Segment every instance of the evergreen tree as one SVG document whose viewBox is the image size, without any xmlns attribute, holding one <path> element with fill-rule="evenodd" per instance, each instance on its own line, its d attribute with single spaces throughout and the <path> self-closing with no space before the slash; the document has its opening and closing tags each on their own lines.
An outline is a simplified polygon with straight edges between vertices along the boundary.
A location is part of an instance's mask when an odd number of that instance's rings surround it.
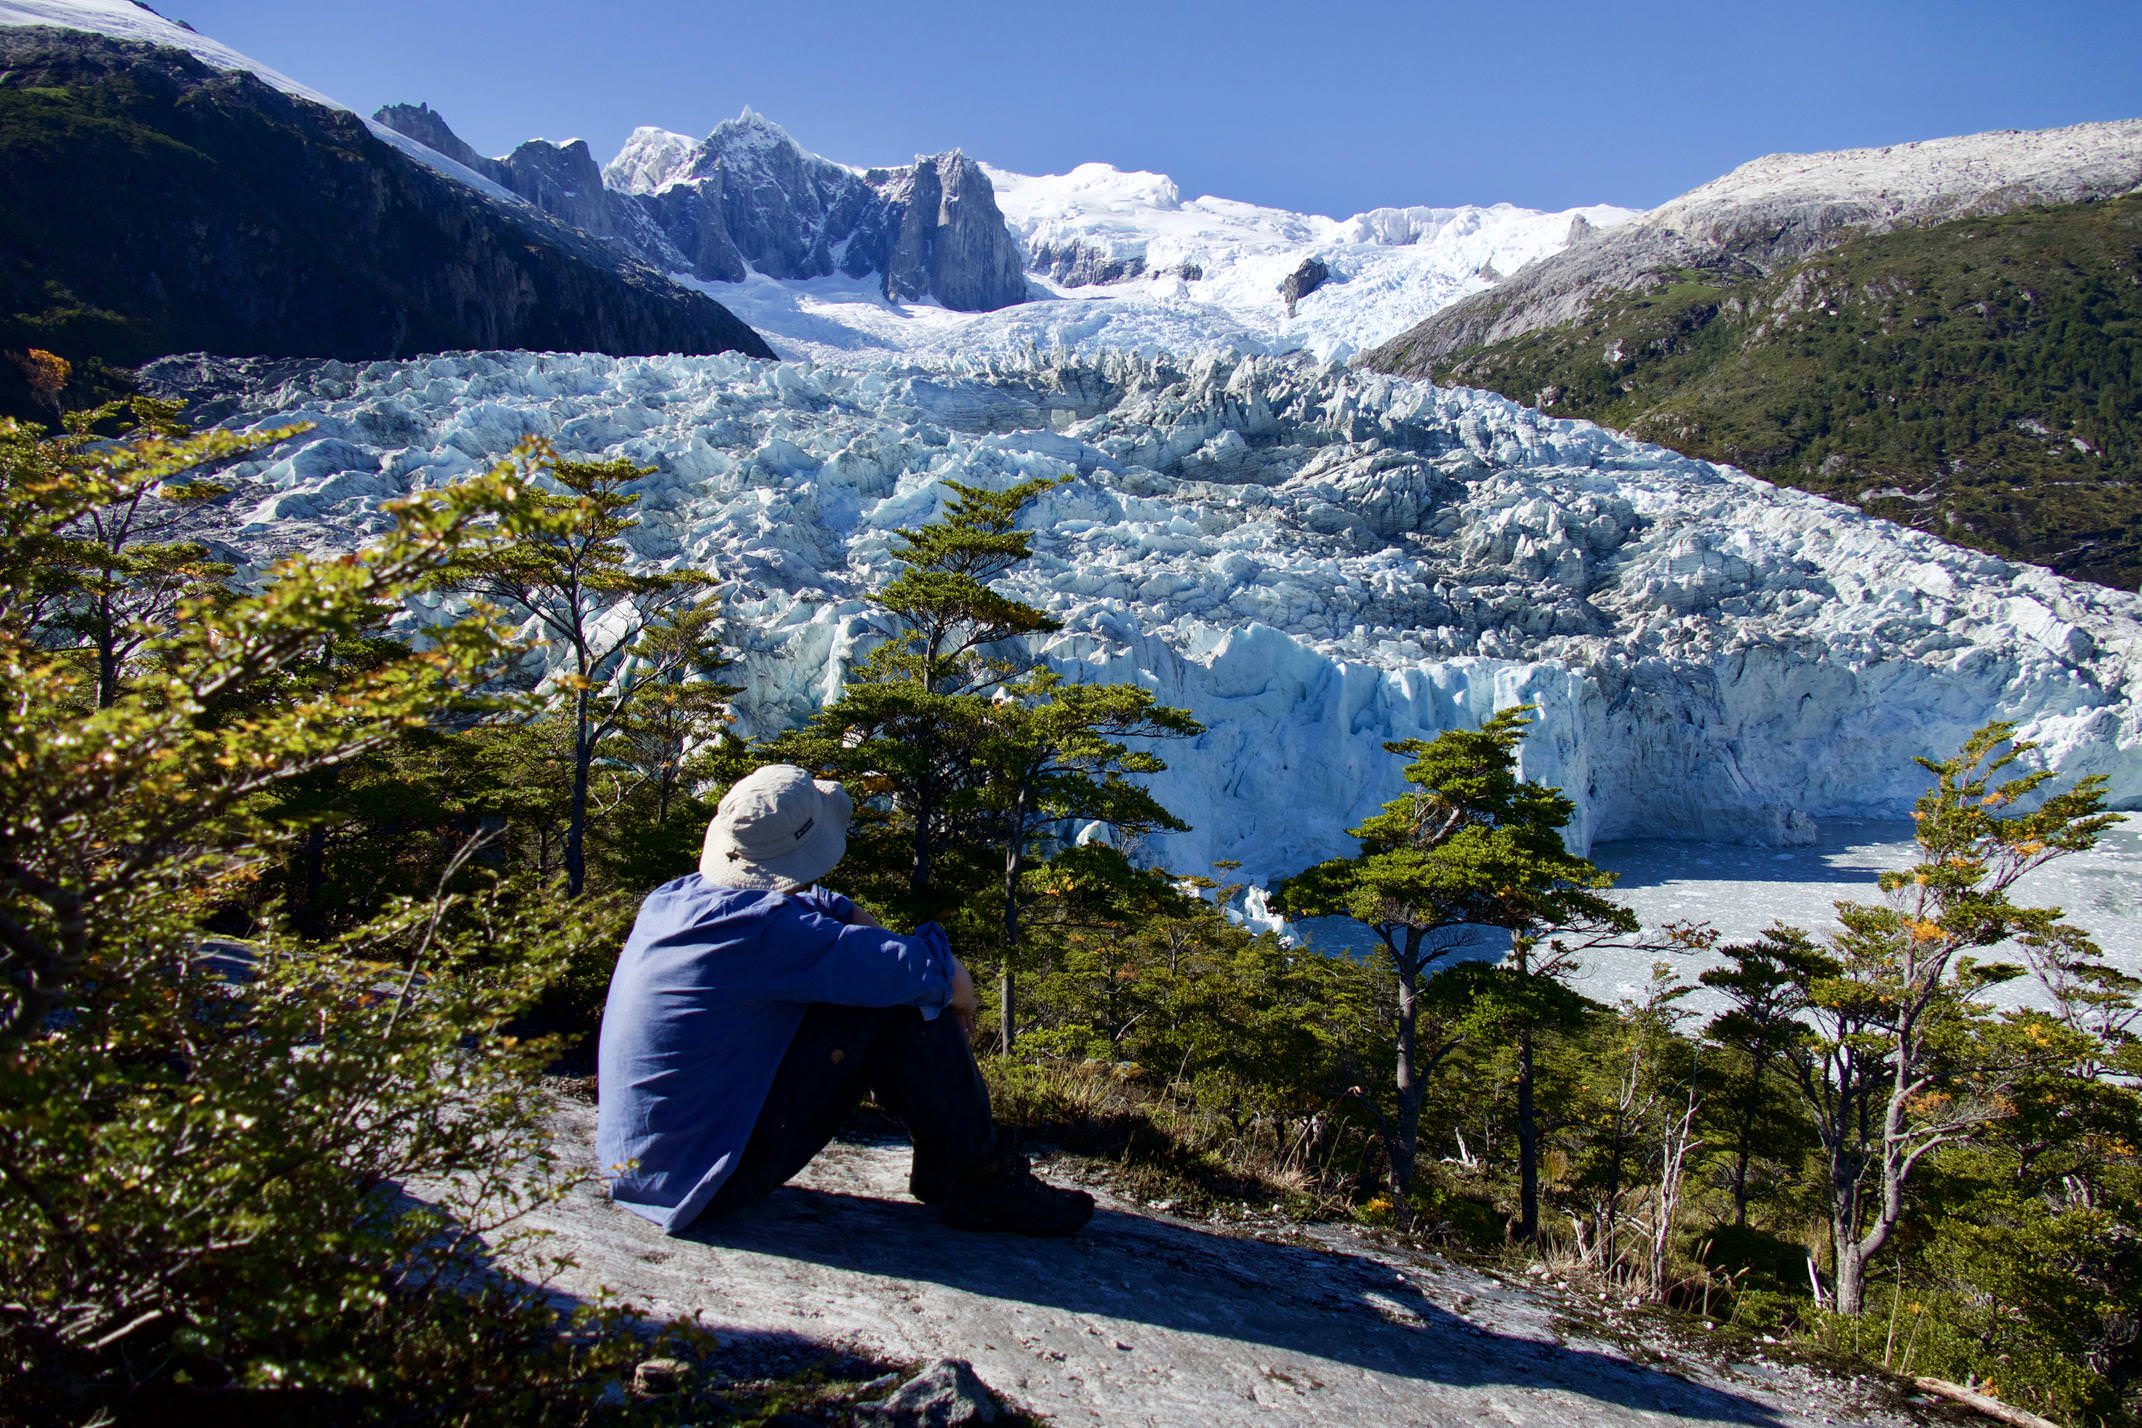
<svg viewBox="0 0 2142 1428">
<path fill-rule="evenodd" d="M 177 423 L 179 403 L 135 398 L 63 415 L 60 434 L 47 440 L 20 426 L 6 439 L 11 477 L 20 491 L 39 481 L 66 483 L 60 472 L 87 452 L 119 438 L 132 438 L 116 449 L 138 464 L 127 478 L 114 467 L 103 499 L 73 507 L 66 518 L 20 548 L 26 564 L 16 591 L 43 643 L 78 648 L 94 663 L 96 703 L 110 708 L 135 656 L 167 630 L 182 601 L 214 595 L 231 570 L 195 541 L 168 539 L 189 507 L 221 497 L 229 488 L 200 474 L 200 468 L 236 453 L 229 442 L 199 442 Z M 183 450 L 201 453 L 194 467 L 175 466 L 170 454 Z"/>
<path fill-rule="evenodd" d="M 805 729 L 770 746 L 775 756 L 826 769 L 865 794 L 884 794 L 905 829 L 902 901 L 918 916 L 935 916 L 966 890 L 982 846 L 976 791 L 989 774 L 983 756 L 996 689 L 1028 671 L 1032 663 L 1020 637 L 1059 628 L 1043 611 L 993 589 L 989 584 L 1029 557 L 1031 536 L 1017 526 L 1018 513 L 1032 498 L 1070 478 L 1034 479 L 994 492 L 954 482 L 943 518 L 917 529 L 902 529 L 894 552 L 904 569 L 870 598 L 891 620 L 886 639 L 871 650 L 839 696 L 813 717 Z M 949 856 L 965 862 L 947 887 L 944 866 Z"/>
<path fill-rule="evenodd" d="M 986 710 L 980 758 L 987 777 L 982 789 L 984 823 L 1001 852 L 1000 983 L 998 1013 L 1000 1048 L 1009 1054 L 1017 1036 L 1016 976 L 1030 861 L 1053 845 L 1061 845 L 1068 824 L 1100 824 L 1128 837 L 1187 827 L 1157 802 L 1133 777 L 1163 771 L 1166 765 L 1151 752 L 1131 749 L 1123 740 L 1192 736 L 1203 730 L 1185 711 L 1160 705 L 1151 693 L 1132 684 L 1072 684 L 1044 667 L 1005 688 Z"/>
<path fill-rule="evenodd" d="M 1397 980 L 1396 1120 L 1389 1147 L 1393 1182 L 1402 1193 L 1413 1180 L 1422 1094 L 1418 1037 L 1419 992 L 1422 976 L 1470 942 L 1480 927 L 1506 928 L 1512 935 L 1512 996 L 1505 998 L 1505 1017 L 1519 1036 L 1521 1153 L 1525 1179 L 1524 1226 L 1528 1238 L 1537 1227 L 1537 1132 L 1532 1100 L 1531 1033 L 1543 987 L 1567 969 L 1575 948 L 1555 938 L 1634 930 L 1628 911 L 1598 894 L 1614 878 L 1565 848 L 1560 833 L 1575 809 L 1560 791 L 1519 778 L 1516 753 L 1530 723 L 1528 705 L 1501 710 L 1478 730 L 1450 730 L 1433 739 L 1387 743 L 1387 750 L 1411 759 L 1403 773 L 1410 788 L 1353 831 L 1362 846 L 1358 856 L 1329 860 L 1292 877 L 1278 891 L 1283 910 L 1295 917 L 1347 916 L 1369 927 L 1393 963 Z"/>
<path fill-rule="evenodd" d="M 1936 780 L 1913 809 L 1919 860 L 1910 869 L 1882 874 L 1883 904 L 1837 903 L 1842 930 L 1796 969 L 1798 1001 L 1814 1035 L 1792 1045 L 1790 1058 L 1821 1140 L 1833 1246 L 1835 1300 L 1840 1313 L 1860 1313 L 1869 1261 L 1887 1245 L 1905 1211 L 1910 1184 L 1928 1157 L 1943 1147 L 1967 1143 L 2013 1111 L 2015 1085 L 2059 1051 L 2032 1038 L 1998 1035 L 1982 993 L 2023 970 L 2013 965 L 1979 962 L 1969 954 L 2014 938 L 2026 946 L 2073 948 L 2075 939 L 2058 909 L 2020 906 L 2009 896 L 2018 878 L 2052 859 L 2091 847 L 2114 817 L 2102 812 L 2104 777 L 2088 776 L 2066 791 L 2044 794 L 2050 770 L 2001 777 L 2033 745 L 2012 741 L 2013 725 L 1995 722 L 1980 729 L 1949 760 L 1918 759 Z"/>
<path fill-rule="evenodd" d="M 1815 950 L 1807 934 L 1796 929 L 1773 926 L 1753 942 L 1720 948 L 1728 963 L 1700 973 L 1699 983 L 1728 999 L 1728 1008 L 1709 1021 L 1704 1034 L 1712 1041 L 1739 1054 L 1743 1064 L 1727 1085 L 1733 1153 L 1734 1225 L 1745 1227 L 1750 1196 L 1749 1177 L 1758 1132 L 1769 1097 L 1772 1073 L 1788 1049 L 1804 1035 L 1798 991 L 1814 965 Z"/>
<path fill-rule="evenodd" d="M 281 1419 L 350 1392 L 388 1418 L 438 1409 L 442 1384 L 468 1410 L 488 1400 L 508 1422 L 544 1421 L 550 1400 L 593 1399 L 585 1344 L 561 1339 L 556 1305 L 497 1276 L 472 1227 L 503 1223 L 546 1189 L 547 1137 L 526 1082 L 546 1050 L 499 1034 L 538 989 L 570 931 L 499 894 L 406 901 L 328 945 L 306 945 L 271 921 L 242 946 L 211 940 L 210 930 L 287 840 L 270 795 L 295 780 L 347 765 L 465 707 L 510 656 L 505 634 L 479 614 L 428 630 L 421 648 L 322 669 L 319 648 L 369 633 L 478 540 L 516 538 L 524 486 L 502 470 L 398 506 L 389 532 L 348 557 L 284 561 L 255 590 L 188 599 L 109 700 L 98 699 L 99 672 L 53 648 L 33 621 L 42 554 L 89 512 L 264 439 L 155 433 L 113 445 L 43 443 L 3 421 L 0 425 L 0 866 L 0 1378 L 8 1383 L 7 1415 L 30 1421 L 100 1421 L 147 1412 L 157 1384 L 307 1389 L 309 1400 L 231 1399 Z M 431 1205 L 406 1208 L 395 1187 L 421 1178 L 434 1187 Z"/>
<path fill-rule="evenodd" d="M 568 713 L 569 789 L 563 859 L 570 897 L 584 891 L 590 776 L 599 748 L 651 694 L 694 677 L 704 677 L 725 664 L 710 574 L 698 570 L 638 571 L 625 537 L 638 523 L 630 484 L 653 471 L 621 458 L 596 461 L 563 460 L 541 447 L 534 449 L 539 485 L 520 540 L 488 546 L 464 558 L 456 568 L 457 584 L 538 625 L 545 639 L 564 648 L 568 662 L 553 682 L 564 690 Z"/>
</svg>

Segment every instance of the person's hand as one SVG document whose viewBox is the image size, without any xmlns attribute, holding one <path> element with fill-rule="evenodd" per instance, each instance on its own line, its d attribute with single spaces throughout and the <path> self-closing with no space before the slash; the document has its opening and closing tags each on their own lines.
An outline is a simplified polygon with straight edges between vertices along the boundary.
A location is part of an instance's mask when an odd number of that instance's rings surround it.
<svg viewBox="0 0 2142 1428">
<path fill-rule="evenodd" d="M 978 996 L 971 974 L 955 957 L 952 962 L 951 991 L 946 1007 L 957 1019 L 970 1037 L 974 1034 L 979 1008 Z"/>
</svg>

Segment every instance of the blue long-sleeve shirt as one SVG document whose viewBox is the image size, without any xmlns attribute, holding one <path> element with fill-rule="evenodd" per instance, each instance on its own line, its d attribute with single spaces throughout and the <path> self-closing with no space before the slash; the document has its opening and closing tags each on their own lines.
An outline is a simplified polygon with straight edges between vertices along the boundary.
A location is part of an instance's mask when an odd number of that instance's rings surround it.
<svg viewBox="0 0 2142 1428">
<path fill-rule="evenodd" d="M 600 1034 L 597 1156 L 615 1202 L 677 1234 L 695 1218 L 735 1168 L 766 1098 L 772 1079 L 810 1003 L 916 1007 L 933 1018 L 949 1000 L 952 957 L 944 931 L 928 922 L 907 937 L 847 921 L 854 907 L 845 897 L 815 889 L 797 895 L 717 887 L 695 872 L 663 885 L 646 898 L 612 976 Z"/>
</svg>

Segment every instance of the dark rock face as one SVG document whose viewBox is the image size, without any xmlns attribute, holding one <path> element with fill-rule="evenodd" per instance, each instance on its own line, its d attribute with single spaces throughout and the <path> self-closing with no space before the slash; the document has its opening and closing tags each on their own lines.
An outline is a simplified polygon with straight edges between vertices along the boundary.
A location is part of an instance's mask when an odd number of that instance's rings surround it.
<svg viewBox="0 0 2142 1428">
<path fill-rule="evenodd" d="M 755 268 L 777 278 L 820 278 L 839 270 L 855 277 L 873 270 L 870 238 L 883 221 L 872 187 L 849 170 L 804 151 L 784 130 L 749 112 L 719 126 L 708 137 L 685 180 L 669 191 L 692 187 L 712 191 L 716 213 L 734 247 Z M 665 226 L 673 241 L 694 236 Z"/>
<path fill-rule="evenodd" d="M 1026 300 L 1022 257 L 1003 220 L 987 176 L 959 152 L 923 158 L 910 167 L 857 173 L 805 151 L 782 128 L 749 111 L 717 127 L 699 146 L 687 171 L 655 193 L 629 193 L 606 188 L 584 144 L 526 143 L 505 161 L 483 160 L 471 165 L 561 220 L 609 241 L 658 270 L 688 273 L 704 281 L 743 281 L 748 267 L 783 280 L 882 273 L 884 293 L 898 301 L 933 297 L 956 310 L 987 310 Z M 443 154 L 455 158 L 470 149 L 428 107 L 400 105 L 383 109 L 374 117 Z"/>
<path fill-rule="evenodd" d="M 596 351 L 616 355 L 738 351 L 771 357 L 762 339 L 723 307 L 529 209 L 485 198 L 384 145 L 355 116 L 291 97 L 242 72 L 217 71 L 180 52 L 55 29 L 0 29 L 0 171 L 8 175 L 8 201 L 0 207 L 0 349 L 34 344 L 126 366 L 172 351 L 372 359 L 469 348 Z"/>
<path fill-rule="evenodd" d="M 1317 290 L 1330 278 L 1329 268 L 1320 258 L 1310 257 L 1302 262 L 1281 284 L 1278 290 L 1286 305 L 1287 314 L 1290 318 L 1295 316 L 1298 301 Z"/>
<path fill-rule="evenodd" d="M 638 196 L 637 203 L 655 240 L 677 259 L 667 270 L 687 272 L 705 281 L 742 282 L 747 274 L 746 260 L 733 238 L 724 218 L 719 186 L 683 184 L 654 195 Z M 615 198 L 632 203 L 632 196 L 612 194 Z"/>
<path fill-rule="evenodd" d="M 1032 269 L 1067 287 L 1111 284 L 1143 276 L 1146 270 L 1143 258 L 1135 255 L 1114 256 L 1075 240 L 1056 245 L 1038 243 L 1030 250 L 1028 256 Z"/>
<path fill-rule="evenodd" d="M 995 203 L 993 187 L 980 168 L 958 151 L 919 160 L 910 170 L 893 171 L 879 189 L 894 225 L 882 267 L 886 296 L 899 300 L 934 295 L 947 307 L 967 311 L 991 310 L 1024 300 L 1028 292 L 1021 256 Z"/>
<path fill-rule="evenodd" d="M 374 115 L 374 120 L 495 181 L 504 182 L 504 166 L 500 161 L 480 154 L 453 132 L 442 117 L 424 102 L 415 105 L 399 104 L 385 106 Z"/>
<path fill-rule="evenodd" d="M 585 142 L 577 139 L 561 145 L 541 140 L 526 141 L 499 163 L 504 185 L 545 212 L 588 233 L 606 238 L 619 231 L 599 167 Z"/>
</svg>

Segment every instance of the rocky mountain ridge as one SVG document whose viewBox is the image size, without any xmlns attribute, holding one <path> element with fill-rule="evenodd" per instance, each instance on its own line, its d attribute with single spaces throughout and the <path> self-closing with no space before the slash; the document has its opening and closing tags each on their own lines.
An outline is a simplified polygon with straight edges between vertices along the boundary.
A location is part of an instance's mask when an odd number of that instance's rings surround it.
<svg viewBox="0 0 2142 1428">
<path fill-rule="evenodd" d="M 1369 355 L 1367 361 L 1381 369 L 1425 376 L 1453 353 L 1579 319 L 1610 297 L 1656 291 L 1692 272 L 1738 277 L 1757 276 L 1853 236 L 2050 204 L 2065 204 L 2120 196 L 2142 188 L 2142 119 L 2038 131 L 1998 131 L 1869 149 L 1766 156 L 1515 273 L 1493 290 L 1451 305 Z"/>
<path fill-rule="evenodd" d="M 413 161 L 381 142 L 356 116 L 280 90 L 246 70 L 215 68 L 180 50 L 73 30 L 0 24 L 0 168 L 9 178 L 8 202 L 0 206 L 0 348 L 47 347 L 72 359 L 129 365 L 176 350 L 362 358 L 473 348 L 578 349 L 620 354 L 741 352 L 771 356 L 762 340 L 725 308 L 518 202 L 494 200 Z"/>
<path fill-rule="evenodd" d="M 609 167 L 598 166 L 584 141 L 530 140 L 500 159 L 479 156 L 427 105 L 389 105 L 373 119 L 485 175 L 558 219 L 614 244 L 653 267 L 708 282 L 739 283 L 749 270 L 788 280 L 877 275 L 888 301 L 931 299 L 957 311 L 987 311 L 1026 300 L 1023 258 L 1005 225 L 987 175 L 959 151 L 922 157 L 902 168 L 852 170 L 806 151 L 783 129 L 749 110 L 696 142 L 644 128 Z"/>
</svg>

